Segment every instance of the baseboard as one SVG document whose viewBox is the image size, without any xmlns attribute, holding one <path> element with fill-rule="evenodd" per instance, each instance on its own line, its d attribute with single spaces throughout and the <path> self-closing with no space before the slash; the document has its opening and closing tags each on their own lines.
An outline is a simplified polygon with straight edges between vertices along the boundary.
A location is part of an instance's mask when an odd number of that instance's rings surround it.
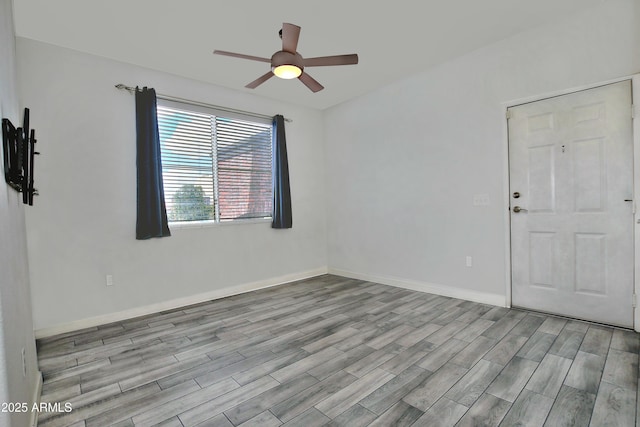
<svg viewBox="0 0 640 427">
<path fill-rule="evenodd" d="M 35 335 L 37 339 L 49 337 L 115 322 L 213 300 L 289 283 L 329 273 L 340 276 L 379 283 L 406 289 L 429 293 L 502 307 L 507 307 L 506 295 L 495 294 L 464 289 L 443 285 L 415 281 L 393 277 L 360 273 L 339 269 L 323 267 L 317 269 L 294 273 L 287 275 L 225 288 L 209 292 L 149 305 L 119 312 L 79 320 L 36 330 Z"/>
<path fill-rule="evenodd" d="M 358 273 L 341 269 L 329 268 L 327 273 L 341 276 L 378 283 L 421 292 L 429 293 L 481 303 L 486 304 L 503 307 L 507 306 L 506 296 L 504 295 L 482 292 L 442 285 L 409 280 L 393 277 Z"/>
<path fill-rule="evenodd" d="M 34 389 L 34 393 L 32 397 L 32 403 L 30 408 L 33 408 L 35 404 L 39 407 L 42 392 L 43 380 L 42 374 L 39 370 L 36 375 L 36 383 Z M 38 421 L 38 417 L 39 411 L 32 410 L 31 413 L 29 427 L 37 427 Z"/>
<path fill-rule="evenodd" d="M 164 311 L 249 292 L 280 285 L 329 273 L 327 267 L 320 268 L 286 275 L 229 287 L 209 292 L 181 298 L 100 316 L 83 319 L 36 330 L 34 336 L 38 339 L 98 326 Z"/>
</svg>

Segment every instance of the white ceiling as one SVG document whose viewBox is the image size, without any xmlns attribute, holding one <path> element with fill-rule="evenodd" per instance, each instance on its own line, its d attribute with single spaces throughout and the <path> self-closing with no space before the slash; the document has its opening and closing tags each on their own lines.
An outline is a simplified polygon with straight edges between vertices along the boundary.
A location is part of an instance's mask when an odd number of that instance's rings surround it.
<svg viewBox="0 0 640 427">
<path fill-rule="evenodd" d="M 13 0 L 17 35 L 199 80 L 317 109 L 324 109 L 375 89 L 403 76 L 416 73 L 460 55 L 514 34 L 579 12 L 605 0 L 397 0 L 393 1 L 343 0 L 306 1 L 302 0 L 186 0 L 182 1 L 170 0 Z M 358 53 L 360 62 L 354 66 L 309 68 L 309 74 L 325 86 L 324 90 L 314 94 L 298 81 L 284 81 L 274 77 L 255 90 L 245 89 L 244 85 L 268 71 L 269 64 L 213 55 L 214 48 L 268 58 L 282 46 L 277 33 L 283 21 L 302 26 L 298 50 L 305 57 Z M 136 85 L 144 82 L 131 81 L 122 83 Z"/>
</svg>

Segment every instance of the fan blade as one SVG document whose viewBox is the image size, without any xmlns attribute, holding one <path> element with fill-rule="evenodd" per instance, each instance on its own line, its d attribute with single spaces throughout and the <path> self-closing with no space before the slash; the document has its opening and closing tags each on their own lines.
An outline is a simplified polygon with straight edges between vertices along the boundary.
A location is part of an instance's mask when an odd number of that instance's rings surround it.
<svg viewBox="0 0 640 427">
<path fill-rule="evenodd" d="M 350 65 L 354 65 L 358 63 L 358 54 L 348 54 L 346 55 L 341 55 L 320 57 L 308 58 L 304 59 L 304 67 L 323 66 Z"/>
<path fill-rule="evenodd" d="M 269 79 L 275 75 L 270 71 L 267 73 L 255 80 L 245 86 L 246 88 L 255 89 L 255 88 Z"/>
<path fill-rule="evenodd" d="M 282 42 L 283 50 L 294 54 L 296 53 L 301 27 L 291 24 L 287 23 L 283 23 L 282 32 Z"/>
<path fill-rule="evenodd" d="M 301 81 L 314 93 L 319 91 L 323 89 L 324 87 L 318 82 L 306 73 L 304 72 L 297 78 Z"/>
<path fill-rule="evenodd" d="M 214 50 L 213 53 L 215 54 L 233 57 L 244 59 L 269 63 L 271 62 L 271 60 L 267 58 L 258 57 L 254 56 L 241 54 L 225 51 L 218 50 Z"/>
</svg>

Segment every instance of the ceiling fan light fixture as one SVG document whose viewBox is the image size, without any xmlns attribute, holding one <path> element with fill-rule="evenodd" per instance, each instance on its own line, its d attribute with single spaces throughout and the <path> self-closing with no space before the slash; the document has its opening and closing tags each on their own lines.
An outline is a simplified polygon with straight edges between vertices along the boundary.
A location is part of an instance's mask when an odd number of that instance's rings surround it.
<svg viewBox="0 0 640 427">
<path fill-rule="evenodd" d="M 276 67 L 273 69 L 273 73 L 278 77 L 284 79 L 291 79 L 298 78 L 302 73 L 302 69 L 295 65 L 288 64 L 284 64 Z"/>
<path fill-rule="evenodd" d="M 345 65 L 358 64 L 358 55 L 356 54 L 325 56 L 304 59 L 297 51 L 298 40 L 300 32 L 300 27 L 289 23 L 283 23 L 283 27 L 280 31 L 280 36 L 282 40 L 282 50 L 275 52 L 270 59 L 225 51 L 214 50 L 214 54 L 224 55 L 256 61 L 270 63 L 271 70 L 245 86 L 246 88 L 254 89 L 274 76 L 283 79 L 293 79 L 297 78 L 309 89 L 315 93 L 325 88 L 307 73 L 302 71 L 307 67 Z"/>
</svg>

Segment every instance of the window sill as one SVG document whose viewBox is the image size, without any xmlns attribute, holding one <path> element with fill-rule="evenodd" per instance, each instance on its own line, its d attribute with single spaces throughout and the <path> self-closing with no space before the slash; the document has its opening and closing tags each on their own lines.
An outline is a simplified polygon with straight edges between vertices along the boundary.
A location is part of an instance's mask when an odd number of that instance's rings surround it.
<svg viewBox="0 0 640 427">
<path fill-rule="evenodd" d="M 199 228 L 206 228 L 224 226 L 230 226 L 252 224 L 271 223 L 273 219 L 269 218 L 256 218 L 254 219 L 234 220 L 230 220 L 218 222 L 212 221 L 199 221 L 177 222 L 169 222 L 169 226 L 170 230 L 184 229 Z"/>
</svg>

